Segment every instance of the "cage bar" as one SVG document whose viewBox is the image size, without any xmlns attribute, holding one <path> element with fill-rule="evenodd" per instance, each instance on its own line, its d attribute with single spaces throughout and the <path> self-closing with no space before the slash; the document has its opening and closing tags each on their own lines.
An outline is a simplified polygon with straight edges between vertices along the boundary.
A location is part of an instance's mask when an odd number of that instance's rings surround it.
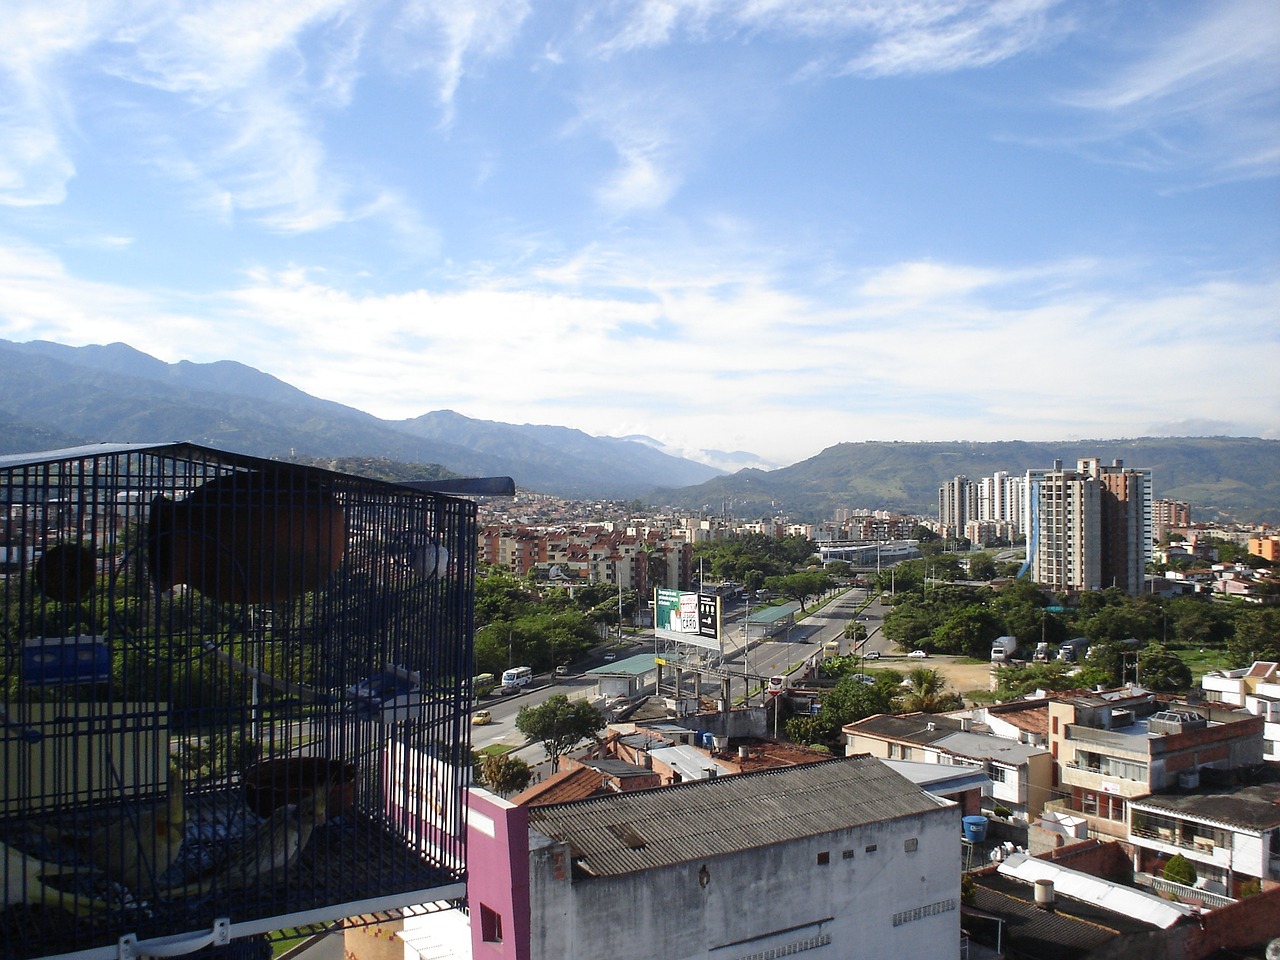
<svg viewBox="0 0 1280 960">
<path fill-rule="evenodd" d="M 4 960 L 63 955 L 117 957 L 122 943 L 189 939 L 194 950 L 214 930 L 237 937 L 460 899 L 465 891 L 465 786 L 470 770 L 468 711 L 476 534 L 475 503 L 426 490 L 178 443 L 101 445 L 0 458 L 0 602 L 5 690 L 0 706 L 0 839 L 5 853 L 0 939 Z"/>
</svg>

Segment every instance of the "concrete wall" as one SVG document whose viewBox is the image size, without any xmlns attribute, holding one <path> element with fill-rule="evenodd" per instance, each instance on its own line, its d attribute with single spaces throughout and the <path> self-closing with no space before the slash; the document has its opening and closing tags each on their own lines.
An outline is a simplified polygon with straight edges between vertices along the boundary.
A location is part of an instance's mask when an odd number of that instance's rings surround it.
<svg viewBox="0 0 1280 960">
<path fill-rule="evenodd" d="M 532 931 L 530 960 L 651 960 L 703 960 L 801 952 L 818 960 L 857 956 L 862 960 L 897 960 L 904 957 L 948 957 L 957 955 L 960 929 L 959 896 L 960 810 L 952 805 L 927 814 L 618 877 L 570 880 L 555 865 L 569 854 L 564 844 L 551 843 L 530 852 L 531 915 L 544 919 Z"/>
<path fill-rule="evenodd" d="M 514 805 L 483 789 L 470 788 L 469 797 L 467 846 L 468 902 L 471 918 L 473 960 L 530 960 L 527 945 L 530 923 L 529 894 L 529 840 L 527 809 Z M 484 910 L 491 910 L 501 918 L 502 938 L 500 942 L 485 939 Z M 567 865 L 560 868 L 567 873 Z"/>
</svg>

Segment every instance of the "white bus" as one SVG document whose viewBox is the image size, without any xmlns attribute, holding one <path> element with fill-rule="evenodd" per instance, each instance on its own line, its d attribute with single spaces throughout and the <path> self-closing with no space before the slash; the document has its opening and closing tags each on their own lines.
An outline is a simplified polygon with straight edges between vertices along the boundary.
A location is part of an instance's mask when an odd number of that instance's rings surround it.
<svg viewBox="0 0 1280 960">
<path fill-rule="evenodd" d="M 504 690 L 514 691 L 532 682 L 533 673 L 529 666 L 520 666 L 507 669 L 502 675 L 501 681 Z"/>
</svg>

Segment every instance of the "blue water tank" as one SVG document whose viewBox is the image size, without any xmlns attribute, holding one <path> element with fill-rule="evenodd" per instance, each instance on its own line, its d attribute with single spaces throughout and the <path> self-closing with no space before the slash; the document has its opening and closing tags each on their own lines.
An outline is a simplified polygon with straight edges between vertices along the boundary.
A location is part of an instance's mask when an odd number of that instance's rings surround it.
<svg viewBox="0 0 1280 960">
<path fill-rule="evenodd" d="M 987 816 L 976 815 L 962 817 L 962 826 L 964 839 L 973 842 L 985 842 L 988 820 Z"/>
</svg>

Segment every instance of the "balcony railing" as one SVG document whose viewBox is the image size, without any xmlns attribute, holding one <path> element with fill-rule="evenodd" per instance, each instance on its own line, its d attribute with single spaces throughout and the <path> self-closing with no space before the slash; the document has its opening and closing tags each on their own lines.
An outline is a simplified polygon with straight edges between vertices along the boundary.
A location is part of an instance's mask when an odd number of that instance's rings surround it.
<svg viewBox="0 0 1280 960">
<path fill-rule="evenodd" d="M 1172 846 L 1205 854 L 1212 855 L 1218 847 L 1227 845 L 1222 838 L 1207 837 L 1202 835 L 1184 835 L 1175 829 L 1163 827 L 1153 827 L 1141 825 L 1132 825 L 1129 832 L 1134 836 L 1157 841 Z"/>
</svg>

